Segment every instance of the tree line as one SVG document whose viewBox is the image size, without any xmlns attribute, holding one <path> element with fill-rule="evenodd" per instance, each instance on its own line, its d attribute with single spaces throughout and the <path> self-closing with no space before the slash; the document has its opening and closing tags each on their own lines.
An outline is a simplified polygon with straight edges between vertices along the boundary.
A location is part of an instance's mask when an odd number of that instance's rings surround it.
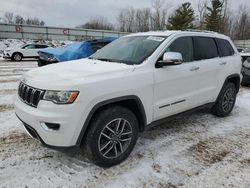
<svg viewBox="0 0 250 188">
<path fill-rule="evenodd" d="M 155 30 L 180 30 L 193 29 L 208 30 L 223 33 L 234 39 L 245 40 L 250 38 L 250 12 L 247 5 L 240 5 L 237 10 L 231 10 L 229 0 L 199 0 L 198 4 L 195 11 L 190 2 L 183 3 L 177 7 L 174 11 L 170 12 L 171 6 L 163 0 L 152 0 L 152 6 L 147 8 L 142 8 L 136 9 L 132 7 L 122 8 L 116 18 L 117 23 L 113 24 L 102 18 L 93 19 L 85 24 L 81 25 L 81 28 L 96 29 L 104 29 L 111 30 L 116 29 L 125 32 L 141 32 Z"/>
<path fill-rule="evenodd" d="M 250 39 L 250 13 L 248 5 L 240 5 L 237 11 L 234 7 L 233 11 L 230 6 L 230 0 L 199 0 L 195 10 L 190 1 L 179 5 L 174 11 L 169 9 L 172 8 L 167 0 L 152 0 L 152 6 L 145 8 L 135 8 L 131 6 L 121 9 L 115 19 L 117 23 L 112 23 L 103 17 L 92 18 L 87 22 L 81 25 L 77 26 L 77 28 L 109 30 L 117 30 L 125 32 L 141 32 L 159 30 L 180 30 L 193 29 L 208 30 L 223 33 L 229 36 L 233 39 L 245 40 Z M 25 18 L 19 15 L 15 15 L 11 12 L 7 12 L 0 21 L 4 21 L 5 23 L 24 24 L 45 26 L 45 22 L 37 18 Z"/>
<path fill-rule="evenodd" d="M 35 17 L 31 18 L 33 17 L 24 18 L 23 16 L 19 15 L 15 15 L 14 13 L 10 12 L 6 12 L 0 20 L 1 21 L 5 23 L 12 24 L 22 24 L 33 25 L 44 26 L 45 24 L 45 22 L 44 21 L 39 19 Z"/>
</svg>

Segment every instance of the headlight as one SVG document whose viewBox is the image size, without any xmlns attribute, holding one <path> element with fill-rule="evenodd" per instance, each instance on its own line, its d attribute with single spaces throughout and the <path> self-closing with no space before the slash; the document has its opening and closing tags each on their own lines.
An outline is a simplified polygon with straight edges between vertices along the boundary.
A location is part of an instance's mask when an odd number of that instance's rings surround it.
<svg viewBox="0 0 250 188">
<path fill-rule="evenodd" d="M 48 61 L 51 62 L 57 61 L 58 60 L 54 57 L 48 57 Z"/>
<path fill-rule="evenodd" d="M 57 104 L 69 104 L 73 103 L 76 99 L 79 93 L 78 91 L 46 91 L 43 97 L 43 100 L 51 101 Z"/>
</svg>

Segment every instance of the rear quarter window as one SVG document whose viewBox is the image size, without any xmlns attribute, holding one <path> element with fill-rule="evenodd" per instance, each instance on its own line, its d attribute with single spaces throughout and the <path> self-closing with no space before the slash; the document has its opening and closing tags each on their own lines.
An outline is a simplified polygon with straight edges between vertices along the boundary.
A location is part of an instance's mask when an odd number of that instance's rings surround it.
<svg viewBox="0 0 250 188">
<path fill-rule="evenodd" d="M 193 38 L 194 42 L 195 56 L 195 60 L 203 60 L 210 59 L 214 58 L 219 57 L 218 50 L 215 40 L 215 39 L 208 37 L 195 37 Z"/>
<path fill-rule="evenodd" d="M 40 49 L 47 48 L 49 46 L 43 45 L 36 45 L 36 49 Z"/>
<path fill-rule="evenodd" d="M 232 46 L 228 40 L 222 39 L 216 39 L 218 45 L 219 51 L 219 53 L 220 57 L 224 57 L 231 56 L 235 54 L 235 52 Z"/>
</svg>

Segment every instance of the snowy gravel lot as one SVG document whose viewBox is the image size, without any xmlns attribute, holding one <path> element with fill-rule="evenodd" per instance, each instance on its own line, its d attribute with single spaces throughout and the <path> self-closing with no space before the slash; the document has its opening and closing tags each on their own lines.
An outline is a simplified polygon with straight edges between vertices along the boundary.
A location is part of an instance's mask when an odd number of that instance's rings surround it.
<svg viewBox="0 0 250 188">
<path fill-rule="evenodd" d="M 20 77 L 25 71 L 36 67 L 36 62 L 32 61 L 26 61 L 18 63 L 0 60 L 0 187 L 92 187 L 112 187 L 116 188 L 121 187 L 160 187 L 165 188 L 188 187 L 192 188 L 211 187 L 250 187 L 250 89 L 246 88 L 242 88 L 238 96 L 236 106 L 231 116 L 223 119 L 215 117 L 206 111 L 201 111 L 184 117 L 180 117 L 171 121 L 164 125 L 158 126 L 141 134 L 137 144 L 130 157 L 120 165 L 107 169 L 102 169 L 88 162 L 86 158 L 78 154 L 64 153 L 45 148 L 37 141 L 29 137 L 25 132 L 20 122 L 15 116 L 13 108 L 13 100 Z"/>
</svg>

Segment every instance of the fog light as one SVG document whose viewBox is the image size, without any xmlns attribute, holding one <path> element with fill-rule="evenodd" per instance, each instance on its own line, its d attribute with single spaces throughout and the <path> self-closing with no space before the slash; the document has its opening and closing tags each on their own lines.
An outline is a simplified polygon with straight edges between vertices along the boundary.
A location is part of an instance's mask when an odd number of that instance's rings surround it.
<svg viewBox="0 0 250 188">
<path fill-rule="evenodd" d="M 41 122 L 41 126 L 47 131 L 58 131 L 60 128 L 60 124 L 52 123 L 43 122 L 42 124 Z"/>
</svg>

